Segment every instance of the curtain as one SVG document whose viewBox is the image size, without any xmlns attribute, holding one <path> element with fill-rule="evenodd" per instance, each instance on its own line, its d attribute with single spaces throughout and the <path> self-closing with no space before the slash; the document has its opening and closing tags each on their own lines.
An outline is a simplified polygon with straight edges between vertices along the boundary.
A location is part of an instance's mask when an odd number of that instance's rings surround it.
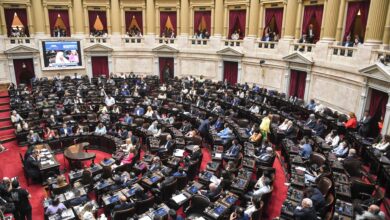
<svg viewBox="0 0 390 220">
<path fill-rule="evenodd" d="M 98 77 L 102 75 L 105 75 L 107 78 L 109 75 L 108 58 L 107 56 L 100 56 L 96 57 L 91 57 L 92 67 L 93 78 L 94 77 Z"/>
<path fill-rule="evenodd" d="M 231 36 L 236 30 L 240 30 L 240 39 L 243 39 L 245 36 L 246 18 L 246 10 L 230 10 L 229 15 L 229 36 L 227 37 L 231 38 Z"/>
<path fill-rule="evenodd" d="M 30 85 L 30 82 L 31 78 L 35 77 L 33 59 L 14 59 L 13 62 L 14 66 L 15 76 L 17 84 L 22 83 L 27 84 L 25 85 Z"/>
<path fill-rule="evenodd" d="M 348 2 L 348 6 L 346 19 L 344 36 L 344 40 L 345 40 L 347 36 L 351 33 L 355 19 L 360 9 L 362 24 L 362 29 L 365 30 L 366 28 L 368 13 L 369 9 L 370 1 L 361 1 L 359 2 Z"/>
<path fill-rule="evenodd" d="M 174 31 L 176 37 L 177 33 L 177 22 L 176 24 L 177 16 L 177 12 L 175 11 L 163 11 L 161 12 L 160 13 L 160 35 L 161 37 L 163 33 L 167 24 L 168 18 L 169 16 L 173 30 L 173 33 Z M 169 24 L 168 26 L 170 26 Z M 167 37 L 169 37 L 168 35 Z"/>
<path fill-rule="evenodd" d="M 94 30 L 93 26 L 97 17 L 98 15 L 103 25 L 103 31 L 106 31 L 107 33 L 107 24 L 106 11 L 95 11 L 89 10 L 88 13 L 89 24 L 89 28 L 91 32 Z"/>
<path fill-rule="evenodd" d="M 294 70 L 291 70 L 290 73 L 290 79 L 289 96 L 297 97 L 298 98 L 303 99 L 305 94 L 306 78 L 306 72 Z"/>
<path fill-rule="evenodd" d="M 308 31 L 310 23 L 313 17 L 315 20 L 316 24 L 313 24 L 314 28 L 314 32 L 315 36 L 314 37 L 315 41 L 319 40 L 320 35 L 321 31 L 322 20 L 323 14 L 323 5 L 316 5 L 312 6 L 305 6 L 303 19 L 302 28 L 302 33 L 306 33 Z"/>
<path fill-rule="evenodd" d="M 160 57 L 159 59 L 159 63 L 160 81 L 162 83 L 164 83 L 164 70 L 166 70 L 166 68 L 169 68 L 170 78 L 173 78 L 174 76 L 174 60 L 175 59 L 171 58 Z"/>
<path fill-rule="evenodd" d="M 68 10 L 48 10 L 49 20 L 50 26 L 51 36 L 53 36 L 54 26 L 56 21 L 58 17 L 58 15 L 60 15 L 66 27 L 66 36 L 71 36 L 70 29 L 69 19 Z"/>
<path fill-rule="evenodd" d="M 199 27 L 202 21 L 202 17 L 204 18 L 206 29 L 210 34 L 211 28 L 211 11 L 195 11 L 194 14 L 194 33 L 197 33 L 199 31 Z"/>
<path fill-rule="evenodd" d="M 140 29 L 141 34 L 143 34 L 143 24 L 142 15 L 142 11 L 126 11 L 125 14 L 125 30 L 128 31 L 132 20 L 134 16 Z"/>
<path fill-rule="evenodd" d="M 372 89 L 370 104 L 369 109 L 369 113 L 371 117 L 379 119 L 382 117 L 384 118 L 386 111 L 386 107 L 388 100 L 388 94 L 385 93 L 374 89 Z"/>
<path fill-rule="evenodd" d="M 235 62 L 224 61 L 224 80 L 227 80 L 230 84 L 235 85 L 237 83 L 238 75 L 238 64 L 239 63 Z"/>
<path fill-rule="evenodd" d="M 29 35 L 28 25 L 27 14 L 26 9 L 22 8 L 19 9 L 9 8 L 4 10 L 5 17 L 7 30 L 8 32 L 8 36 L 11 36 L 11 32 L 10 32 L 12 24 L 13 19 L 14 17 L 14 15 L 16 12 L 20 20 L 24 26 L 25 33 L 28 37 Z"/>
<path fill-rule="evenodd" d="M 267 8 L 265 14 L 265 29 L 270 26 L 269 25 L 272 20 L 273 17 L 275 20 L 276 26 L 276 30 L 272 30 L 275 32 L 280 36 L 282 27 L 283 15 L 283 8 Z M 264 36 L 265 32 L 265 30 L 263 33 Z"/>
</svg>

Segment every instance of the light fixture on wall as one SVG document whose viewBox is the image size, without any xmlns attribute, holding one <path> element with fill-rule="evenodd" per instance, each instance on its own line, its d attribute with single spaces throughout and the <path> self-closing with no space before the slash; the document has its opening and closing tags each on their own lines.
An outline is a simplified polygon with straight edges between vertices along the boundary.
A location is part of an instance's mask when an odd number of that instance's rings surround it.
<svg viewBox="0 0 390 220">
<path fill-rule="evenodd" d="M 359 8 L 357 15 L 360 16 L 361 16 L 361 10 Z"/>
<path fill-rule="evenodd" d="M 26 68 L 26 64 L 24 63 L 22 63 L 22 68 L 26 69 L 24 68 Z"/>
</svg>

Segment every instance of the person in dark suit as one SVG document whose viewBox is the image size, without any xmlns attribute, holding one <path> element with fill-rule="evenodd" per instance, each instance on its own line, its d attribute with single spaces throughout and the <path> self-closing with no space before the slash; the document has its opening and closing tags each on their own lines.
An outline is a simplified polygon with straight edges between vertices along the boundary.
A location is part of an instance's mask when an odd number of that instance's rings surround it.
<svg viewBox="0 0 390 220">
<path fill-rule="evenodd" d="M 201 195 L 202 194 L 206 196 L 211 200 L 212 200 L 221 193 L 222 189 L 223 188 L 214 183 L 210 183 L 209 186 L 209 190 L 205 190 L 199 191 Z"/>
<path fill-rule="evenodd" d="M 213 119 L 211 118 L 205 118 L 205 119 L 200 121 L 200 126 L 199 124 L 198 130 L 202 137 L 206 139 L 205 140 L 209 143 L 211 143 L 211 140 L 209 132 L 210 128 L 210 121 Z"/>
<path fill-rule="evenodd" d="M 270 162 L 274 155 L 274 153 L 272 147 L 267 147 L 265 153 L 258 155 L 260 156 L 255 156 L 256 160 L 257 161 L 265 163 Z"/>
<path fill-rule="evenodd" d="M 372 118 L 370 116 L 368 111 L 365 111 L 364 114 L 363 118 L 361 119 L 359 123 L 360 125 L 359 130 L 359 134 L 364 137 L 367 137 L 369 133 L 371 125 Z"/>
<path fill-rule="evenodd" d="M 321 137 L 324 133 L 325 129 L 325 127 L 321 119 L 318 119 L 316 122 L 316 123 L 313 129 L 312 128 L 312 132 L 316 135 Z"/>
<path fill-rule="evenodd" d="M 309 127 L 307 128 L 313 129 L 315 127 L 316 123 L 315 115 L 313 114 L 312 113 L 309 117 L 309 119 L 305 122 L 304 126 Z"/>
<path fill-rule="evenodd" d="M 68 126 L 64 123 L 62 128 L 60 130 L 60 136 L 68 136 L 73 134 L 72 128 L 69 126 Z"/>
<path fill-rule="evenodd" d="M 160 148 L 158 150 L 158 155 L 161 156 L 167 152 L 168 152 L 172 149 L 173 145 L 172 137 L 171 135 L 167 135 L 166 139 L 166 143 L 164 145 L 160 146 Z"/>
<path fill-rule="evenodd" d="M 221 118 L 220 116 L 214 124 L 214 127 L 218 132 L 222 130 L 224 128 L 224 124 L 222 116 Z"/>
<path fill-rule="evenodd" d="M 294 211 L 294 216 L 296 220 L 316 220 L 317 218 L 315 209 L 313 208 L 313 204 L 312 200 L 308 198 L 304 198 L 302 201 L 301 206 L 298 206 Z"/>
<path fill-rule="evenodd" d="M 346 40 L 347 41 L 343 42 L 342 46 L 347 47 L 353 47 L 353 42 L 351 41 L 351 37 L 349 34 L 346 38 Z"/>
<path fill-rule="evenodd" d="M 159 184 L 159 188 L 160 190 L 168 186 L 176 180 L 176 178 L 172 176 L 168 176 L 170 177 L 165 178 L 165 180 Z"/>
<path fill-rule="evenodd" d="M 134 207 L 134 203 L 131 203 L 127 202 L 127 198 L 126 197 L 122 195 L 119 199 L 120 203 L 114 206 L 113 210 L 112 210 L 113 212 L 118 211 L 124 210 Z"/>
<path fill-rule="evenodd" d="M 192 153 L 188 158 L 189 161 L 198 161 L 200 158 L 201 160 L 202 154 L 200 147 L 197 145 L 196 144 L 193 148 L 193 152 Z"/>
<path fill-rule="evenodd" d="M 239 147 L 238 142 L 235 138 L 232 142 L 232 146 L 228 149 L 224 155 L 225 159 L 227 156 L 228 158 L 233 157 L 237 157 L 239 153 L 240 149 L 240 145 Z"/>
<path fill-rule="evenodd" d="M 355 149 L 351 148 L 350 150 L 349 148 L 348 156 L 342 161 L 344 168 L 348 174 L 352 177 L 361 177 L 362 175 L 360 171 L 361 171 L 362 162 L 357 158 Z"/>
<path fill-rule="evenodd" d="M 148 170 L 149 172 L 153 172 L 158 170 L 160 169 L 162 165 L 161 166 L 161 161 L 159 157 L 157 156 L 153 158 L 152 163 L 149 167 Z"/>
<path fill-rule="evenodd" d="M 304 197 L 309 198 L 312 200 L 313 206 L 316 211 L 320 211 L 323 207 L 324 208 L 325 203 L 325 199 L 324 196 L 318 188 L 314 187 L 307 187 L 304 192 Z"/>
<path fill-rule="evenodd" d="M 33 150 L 33 153 L 27 159 L 25 163 L 25 167 L 28 174 L 32 179 L 38 182 L 42 181 L 41 180 L 41 176 L 39 168 L 39 162 L 40 160 L 39 155 L 39 151 L 37 150 Z"/>
<path fill-rule="evenodd" d="M 199 95 L 196 102 L 196 107 L 203 107 L 204 106 L 204 102 Z"/>
</svg>

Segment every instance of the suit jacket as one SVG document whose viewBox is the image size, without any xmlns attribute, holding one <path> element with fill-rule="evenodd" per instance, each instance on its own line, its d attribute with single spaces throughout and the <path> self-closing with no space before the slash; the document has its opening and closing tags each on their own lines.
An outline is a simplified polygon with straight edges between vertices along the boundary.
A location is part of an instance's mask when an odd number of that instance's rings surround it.
<svg viewBox="0 0 390 220">
<path fill-rule="evenodd" d="M 308 128 L 313 129 L 314 128 L 316 124 L 316 120 L 311 120 L 309 119 L 305 124 L 305 126 L 310 127 Z"/>
<path fill-rule="evenodd" d="M 222 190 L 220 186 L 219 185 L 215 191 L 212 191 L 208 190 L 205 195 L 206 196 L 211 200 L 212 200 L 217 196 L 220 194 L 221 190 Z"/>
<path fill-rule="evenodd" d="M 39 172 L 39 161 L 34 158 L 33 156 L 29 156 L 25 162 L 25 167 L 27 171 L 27 172 L 31 173 L 29 172 Z"/>
<path fill-rule="evenodd" d="M 344 168 L 350 176 L 355 177 L 361 177 L 361 172 L 360 174 L 362 162 L 358 159 L 355 157 L 351 157 L 349 156 L 343 160 L 343 164 Z"/>
<path fill-rule="evenodd" d="M 113 211 L 119 211 L 128 209 L 132 207 L 134 207 L 134 203 L 130 203 L 126 202 L 124 203 L 120 203 L 114 206 Z"/>
<path fill-rule="evenodd" d="M 196 151 L 191 154 L 190 159 L 192 161 L 196 161 L 200 159 L 202 155 L 202 153 L 199 149 L 199 151 Z"/>
<path fill-rule="evenodd" d="M 300 210 L 296 209 L 294 212 L 294 216 L 296 220 L 316 220 L 317 218 L 316 213 L 314 209 L 315 208 L 303 208 Z"/>
<path fill-rule="evenodd" d="M 162 147 L 161 145 L 161 149 L 165 151 L 170 151 L 173 145 L 172 141 L 167 141 Z"/>
<path fill-rule="evenodd" d="M 325 126 L 321 123 L 320 124 L 316 123 L 313 129 L 314 130 L 316 135 L 321 136 L 322 136 L 325 130 Z"/>
<path fill-rule="evenodd" d="M 60 135 L 65 135 L 65 131 L 66 129 L 67 135 L 69 135 L 73 133 L 71 128 L 69 127 L 66 128 L 61 128 L 60 131 Z"/>
<path fill-rule="evenodd" d="M 239 152 L 239 145 L 232 145 L 226 153 L 228 156 L 237 156 Z"/>
<path fill-rule="evenodd" d="M 141 108 L 137 108 L 134 110 L 134 114 L 138 115 L 139 116 L 144 115 L 144 113 L 145 113 L 143 108 L 139 107 Z"/>
</svg>

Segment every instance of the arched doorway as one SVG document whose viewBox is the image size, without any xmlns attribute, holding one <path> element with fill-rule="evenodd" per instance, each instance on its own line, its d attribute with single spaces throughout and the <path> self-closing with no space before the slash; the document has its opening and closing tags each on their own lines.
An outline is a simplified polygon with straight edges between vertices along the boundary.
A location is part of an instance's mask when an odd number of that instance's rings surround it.
<svg viewBox="0 0 390 220">
<path fill-rule="evenodd" d="M 30 85 L 31 81 L 31 79 L 35 77 L 34 64 L 32 57 L 27 59 L 14 59 L 13 61 L 15 77 L 16 83 L 19 84 L 24 83 L 22 84 Z"/>
</svg>

